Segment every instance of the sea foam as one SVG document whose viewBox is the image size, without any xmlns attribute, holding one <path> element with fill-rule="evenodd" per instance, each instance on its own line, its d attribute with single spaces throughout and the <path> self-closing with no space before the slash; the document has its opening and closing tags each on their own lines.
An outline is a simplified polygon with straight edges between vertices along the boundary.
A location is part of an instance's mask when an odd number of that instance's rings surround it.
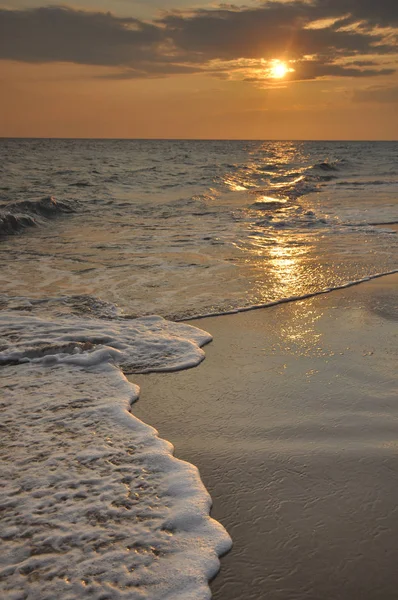
<svg viewBox="0 0 398 600">
<path fill-rule="evenodd" d="M 138 398 L 139 388 L 126 380 L 119 366 L 122 362 L 129 371 L 172 370 L 198 364 L 203 358 L 202 345 L 212 339 L 207 333 L 188 325 L 171 323 L 159 317 L 130 320 L 85 320 L 72 317 L 52 321 L 12 311 L 3 311 L 0 320 L 3 344 L 1 353 L 3 398 L 2 402 L 3 479 L 6 483 L 1 490 L 0 505 L 5 512 L 1 534 L 3 550 L 0 570 L 2 598 L 12 600 L 28 597 L 32 600 L 118 599 L 211 598 L 207 582 L 219 569 L 218 557 L 230 548 L 231 542 L 223 527 L 209 517 L 211 500 L 201 481 L 196 467 L 174 458 L 171 444 L 158 438 L 156 430 L 133 417 L 129 407 Z"/>
<path fill-rule="evenodd" d="M 158 371 L 173 371 L 195 366 L 203 360 L 204 353 L 201 347 L 212 339 L 208 333 L 186 324 L 170 322 L 159 316 L 153 316 L 134 319 L 118 319 L 112 320 L 100 319 L 68 318 L 48 319 L 28 314 L 4 310 L 0 314 L 0 329 L 5 346 L 0 353 L 0 365 L 19 364 L 29 362 L 49 365 L 66 364 L 84 367 L 92 367 L 107 362 L 111 362 L 121 365 L 126 373 Z"/>
</svg>

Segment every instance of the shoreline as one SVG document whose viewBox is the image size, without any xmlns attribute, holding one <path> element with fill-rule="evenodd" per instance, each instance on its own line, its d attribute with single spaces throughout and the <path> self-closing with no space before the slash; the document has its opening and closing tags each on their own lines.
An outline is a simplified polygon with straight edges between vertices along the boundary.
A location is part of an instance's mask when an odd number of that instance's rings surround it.
<svg viewBox="0 0 398 600">
<path fill-rule="evenodd" d="M 174 443 L 176 456 L 196 465 L 213 500 L 213 515 L 231 534 L 235 546 L 221 561 L 221 572 L 211 584 L 214 600 L 244 600 L 328 599 L 394 600 L 397 586 L 395 539 L 398 527 L 393 500 L 398 492 L 398 462 L 395 439 L 398 414 L 396 395 L 396 337 L 398 333 L 398 312 L 396 304 L 397 275 L 391 275 L 351 288 L 255 311 L 198 320 L 197 326 L 210 332 L 215 340 L 206 349 L 206 360 L 198 368 L 171 374 L 132 375 L 130 379 L 141 386 L 140 401 L 131 408 L 134 415 L 157 428 L 161 436 Z"/>
<path fill-rule="evenodd" d="M 175 322 L 184 322 L 199 321 L 203 319 L 233 315 L 258 310 L 265 309 L 284 304 L 301 301 L 336 292 L 360 285 L 374 280 L 398 274 L 398 269 L 394 269 L 389 271 L 374 274 L 360 279 L 347 282 L 343 284 L 313 292 L 311 292 L 301 295 L 282 298 L 274 301 L 246 306 L 239 307 L 229 310 L 230 311 L 209 313 L 201 315 L 197 315 L 190 317 L 185 317 L 182 319 L 176 319 Z M 396 227 L 398 233 L 398 224 Z"/>
</svg>

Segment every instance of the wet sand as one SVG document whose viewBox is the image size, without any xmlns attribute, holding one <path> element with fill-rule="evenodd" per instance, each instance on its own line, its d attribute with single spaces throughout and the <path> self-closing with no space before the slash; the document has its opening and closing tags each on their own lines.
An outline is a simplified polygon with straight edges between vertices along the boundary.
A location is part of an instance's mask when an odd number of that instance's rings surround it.
<svg viewBox="0 0 398 600">
<path fill-rule="evenodd" d="M 389 276 L 349 289 L 306 300 L 240 314 L 191 322 L 214 335 L 214 342 L 206 347 L 206 360 L 196 369 L 170 374 L 134 375 L 130 378 L 141 386 L 141 396 L 132 413 L 158 429 L 162 437 L 174 443 L 176 456 L 197 465 L 214 502 L 212 515 L 225 526 L 235 542 L 232 551 L 222 559 L 222 570 L 212 584 L 214 600 L 396 600 L 398 585 L 397 563 L 398 557 L 398 382 L 396 374 L 398 353 L 398 276 Z"/>
</svg>

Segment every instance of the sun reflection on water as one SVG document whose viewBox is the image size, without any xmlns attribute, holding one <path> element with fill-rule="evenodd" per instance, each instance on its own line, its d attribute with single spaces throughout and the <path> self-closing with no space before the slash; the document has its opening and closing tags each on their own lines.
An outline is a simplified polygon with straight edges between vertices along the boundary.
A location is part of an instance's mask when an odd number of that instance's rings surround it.
<svg viewBox="0 0 398 600">
<path fill-rule="evenodd" d="M 313 245 L 309 236 L 300 236 L 301 240 L 293 239 L 287 233 L 275 234 L 265 239 L 260 236 L 253 236 L 251 240 L 252 244 L 251 255 L 252 264 L 257 272 L 256 285 L 256 293 L 260 301 L 267 301 L 271 291 L 274 300 L 296 296 L 306 293 L 308 278 L 311 274 L 307 268 L 307 257 Z"/>
<path fill-rule="evenodd" d="M 263 304 L 305 296 L 340 284 L 348 279 L 346 274 L 352 267 L 345 256 L 337 258 L 345 248 L 333 217 L 327 214 L 318 199 L 317 191 L 322 191 L 323 180 L 330 176 L 308 152 L 306 145 L 300 142 L 269 142 L 259 145 L 248 142 L 241 160 L 229 167 L 222 180 L 230 200 L 229 205 L 234 207 L 233 217 L 238 229 L 234 237 L 227 240 L 236 250 L 233 262 L 238 268 L 235 279 L 243 278 L 248 282 L 246 296 L 247 305 Z M 296 322 L 294 328 L 285 334 L 291 339 L 306 338 L 311 330 L 311 315 L 303 315 L 303 323 Z"/>
<path fill-rule="evenodd" d="M 307 293 L 310 286 L 316 286 L 319 280 L 319 272 L 311 262 L 311 251 L 315 242 L 310 235 L 301 235 L 291 236 L 284 232 L 274 236 L 271 243 L 263 247 L 261 239 L 254 240 L 252 257 L 253 263 L 257 271 L 256 290 L 257 297 L 261 300 L 268 301 L 271 292 L 275 299 L 296 297 Z M 289 311 L 278 311 L 278 317 L 281 321 L 280 326 L 280 343 L 283 348 L 300 355 L 318 355 L 323 352 L 321 348 L 321 334 L 317 327 L 317 322 L 322 316 L 322 312 L 318 309 L 314 311 L 313 304 L 317 299 L 311 298 L 304 301 L 295 302 L 289 305 Z"/>
</svg>

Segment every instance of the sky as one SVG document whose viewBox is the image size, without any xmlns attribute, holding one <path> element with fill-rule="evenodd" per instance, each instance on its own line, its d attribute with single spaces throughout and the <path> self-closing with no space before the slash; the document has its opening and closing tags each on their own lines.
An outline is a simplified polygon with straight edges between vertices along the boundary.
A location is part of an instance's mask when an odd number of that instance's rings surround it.
<svg viewBox="0 0 398 600">
<path fill-rule="evenodd" d="M 150 138 L 398 140 L 398 0 L 282 0 L 217 3 L 200 0 L 76 0 L 70 3 L 54 0 L 0 0 L 0 137 Z"/>
</svg>

